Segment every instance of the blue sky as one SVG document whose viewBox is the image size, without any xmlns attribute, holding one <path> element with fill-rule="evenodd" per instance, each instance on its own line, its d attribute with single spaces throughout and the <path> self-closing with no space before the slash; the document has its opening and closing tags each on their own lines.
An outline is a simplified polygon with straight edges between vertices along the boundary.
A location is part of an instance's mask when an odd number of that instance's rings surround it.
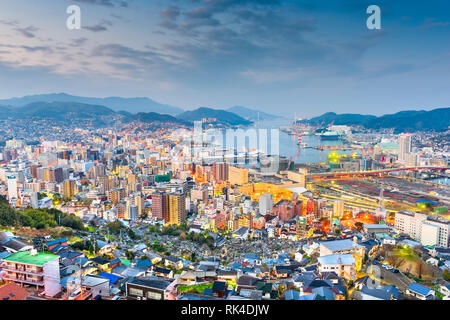
<svg viewBox="0 0 450 320">
<path fill-rule="evenodd" d="M 0 7 L 0 99 L 33 94 L 59 92 L 87 96 L 147 96 L 157 101 L 189 109 L 203 106 L 221 108 L 241 105 L 269 112 L 309 117 L 329 111 L 374 114 L 382 114 L 411 109 L 430 109 L 450 106 L 450 1 L 354 0 L 177 0 L 151 1 L 145 0 L 2 0 Z M 366 8 L 373 3 L 381 7 L 382 14 L 382 30 L 368 30 L 366 26 Z M 66 8 L 71 4 L 80 5 L 82 15 L 82 30 L 66 29 Z"/>
</svg>

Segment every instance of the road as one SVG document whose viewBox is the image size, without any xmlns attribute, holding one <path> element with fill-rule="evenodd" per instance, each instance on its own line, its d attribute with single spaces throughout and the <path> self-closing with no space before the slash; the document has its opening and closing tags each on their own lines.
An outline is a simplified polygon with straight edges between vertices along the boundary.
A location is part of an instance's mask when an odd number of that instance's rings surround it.
<svg viewBox="0 0 450 320">
<path fill-rule="evenodd" d="M 407 288 L 411 283 L 413 281 L 411 280 L 402 273 L 401 272 L 397 273 L 395 273 L 382 267 L 378 265 L 369 265 L 366 272 L 369 274 L 372 267 L 373 266 L 375 272 L 375 267 L 378 267 L 380 271 L 381 278 L 377 278 L 377 280 L 381 282 L 382 285 L 395 285 L 404 294 Z M 376 271 L 373 276 L 377 276 Z"/>
</svg>

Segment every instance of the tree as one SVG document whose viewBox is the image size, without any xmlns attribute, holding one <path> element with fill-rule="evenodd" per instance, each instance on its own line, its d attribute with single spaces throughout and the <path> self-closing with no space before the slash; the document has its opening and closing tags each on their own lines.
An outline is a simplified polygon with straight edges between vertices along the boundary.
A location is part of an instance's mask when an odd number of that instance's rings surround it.
<svg viewBox="0 0 450 320">
<path fill-rule="evenodd" d="M 359 222 L 356 222 L 355 225 L 356 229 L 360 231 L 363 229 L 363 223 Z"/>
<path fill-rule="evenodd" d="M 387 258 L 388 263 L 392 265 L 395 268 L 399 268 L 405 261 L 405 259 L 398 256 L 394 254 L 390 254 Z"/>
<path fill-rule="evenodd" d="M 118 221 L 111 221 L 113 222 L 108 222 L 106 225 L 106 227 L 109 231 L 110 233 L 115 234 L 119 234 L 121 229 L 122 229 L 126 228 Z"/>
<path fill-rule="evenodd" d="M 125 252 L 125 254 L 126 258 L 131 261 L 134 259 L 135 255 L 132 251 L 128 250 Z"/>
<path fill-rule="evenodd" d="M 427 269 L 426 265 L 425 264 L 422 259 L 419 259 L 417 262 L 417 272 L 419 279 L 422 279 L 422 276 L 426 273 Z"/>
<path fill-rule="evenodd" d="M 128 230 L 128 235 L 130 238 L 130 239 L 134 240 L 139 239 L 139 237 L 131 228 L 129 229 Z"/>
<path fill-rule="evenodd" d="M 449 281 L 450 281 L 450 271 L 447 269 L 446 268 L 443 272 L 443 276 L 444 280 Z"/>
</svg>

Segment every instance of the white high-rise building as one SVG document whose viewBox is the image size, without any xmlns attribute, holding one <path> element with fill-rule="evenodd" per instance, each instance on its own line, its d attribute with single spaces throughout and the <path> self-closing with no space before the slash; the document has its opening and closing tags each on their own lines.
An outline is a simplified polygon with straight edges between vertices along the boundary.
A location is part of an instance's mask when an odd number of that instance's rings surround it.
<svg viewBox="0 0 450 320">
<path fill-rule="evenodd" d="M 449 247 L 450 224 L 450 220 L 429 216 L 423 213 L 417 213 L 406 211 L 396 212 L 395 219 L 395 229 L 400 233 L 404 233 L 409 235 L 414 239 L 424 245 L 428 245 L 444 247 Z"/>
<path fill-rule="evenodd" d="M 423 213 L 416 213 L 408 211 L 402 211 L 395 214 L 395 229 L 400 233 L 404 233 L 409 235 L 416 240 L 419 241 L 421 240 L 421 232 L 422 222 L 427 219 L 427 215 Z"/>
<path fill-rule="evenodd" d="M 403 134 L 399 136 L 399 161 L 403 163 L 407 161 L 408 159 L 408 154 L 410 154 L 412 150 L 412 135 L 410 134 Z"/>
<path fill-rule="evenodd" d="M 30 203 L 32 208 L 37 209 L 39 206 L 38 193 L 36 192 L 31 192 L 30 197 Z"/>
<path fill-rule="evenodd" d="M 272 194 L 264 194 L 260 196 L 259 201 L 259 211 L 261 215 L 271 214 L 274 204 L 273 197 L 272 199 Z"/>
<path fill-rule="evenodd" d="M 14 199 L 18 199 L 18 191 L 17 180 L 16 176 L 9 176 L 7 177 L 8 193 L 8 198 L 9 200 Z"/>
</svg>

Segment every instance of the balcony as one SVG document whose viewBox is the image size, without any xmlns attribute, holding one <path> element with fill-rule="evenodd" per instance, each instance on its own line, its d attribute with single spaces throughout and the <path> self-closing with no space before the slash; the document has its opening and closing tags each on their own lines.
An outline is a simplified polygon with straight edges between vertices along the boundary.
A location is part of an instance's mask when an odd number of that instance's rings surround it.
<svg viewBox="0 0 450 320">
<path fill-rule="evenodd" d="M 43 281 L 37 281 L 29 279 L 21 278 L 22 277 L 16 278 L 16 277 L 5 274 L 3 277 L 4 280 L 16 282 L 20 282 L 26 284 L 41 286 L 45 285 Z"/>
<path fill-rule="evenodd" d="M 2 265 L 3 270 L 8 271 L 24 274 L 42 276 L 43 274 L 43 270 L 39 271 L 40 270 L 28 269 L 21 267 L 18 268 L 4 264 L 5 265 Z"/>
</svg>

